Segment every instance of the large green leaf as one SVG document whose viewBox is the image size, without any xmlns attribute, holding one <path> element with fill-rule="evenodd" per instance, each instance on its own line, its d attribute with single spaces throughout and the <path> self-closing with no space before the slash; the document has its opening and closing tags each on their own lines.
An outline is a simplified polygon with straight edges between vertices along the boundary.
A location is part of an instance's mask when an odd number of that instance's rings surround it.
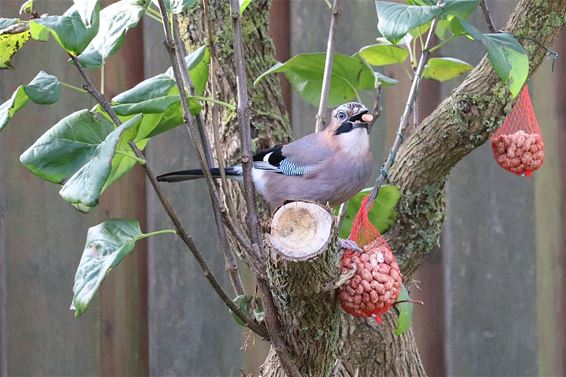
<svg viewBox="0 0 566 377">
<path fill-rule="evenodd" d="M 479 0 L 443 0 L 443 15 L 457 16 L 461 18 L 466 18 L 470 16 L 475 10 L 479 4 Z"/>
<path fill-rule="evenodd" d="M 127 143 L 135 138 L 142 116 L 138 115 L 132 118 L 117 128 L 103 115 L 85 110 L 81 110 L 70 115 L 51 128 L 20 156 L 20 160 L 32 173 L 50 182 L 64 184 L 60 192 L 61 197 L 80 211 L 86 212 L 98 204 L 99 197 L 107 185 L 117 152 L 132 153 L 126 148 Z M 120 158 L 124 154 L 117 154 Z"/>
<path fill-rule="evenodd" d="M 64 50 L 73 55 L 80 55 L 97 34 L 99 23 L 98 13 L 96 11 L 92 18 L 92 22 L 90 26 L 86 26 L 83 22 L 80 14 L 75 5 L 67 10 L 63 16 L 47 16 L 30 21 L 30 29 L 33 37 L 40 40 L 46 40 L 41 36 L 45 35 L 45 30 L 47 30 Z"/>
<path fill-rule="evenodd" d="M 0 69 L 13 68 L 11 64 L 11 58 L 26 44 L 30 37 L 30 32 L 28 27 L 17 19 L 0 18 Z"/>
<path fill-rule="evenodd" d="M 95 12 L 98 12 L 99 6 L 99 0 L 72 0 L 85 26 L 91 26 L 94 18 Z"/>
<path fill-rule="evenodd" d="M 132 251 L 137 241 L 153 235 L 167 233 L 174 233 L 173 229 L 146 234 L 141 232 L 139 222 L 135 220 L 111 219 L 88 229 L 86 244 L 75 275 L 71 308 L 75 312 L 75 316 L 80 316 L 86 309 L 104 279 L 112 269 L 118 266 L 121 261 Z"/>
<path fill-rule="evenodd" d="M 400 4 L 383 1 L 375 1 L 378 17 L 378 29 L 384 37 L 394 44 L 398 43 L 410 30 L 415 29 L 418 25 L 423 25 L 429 22 L 434 18 L 442 14 L 442 7 L 437 5 L 431 6 L 420 6 Z"/>
<path fill-rule="evenodd" d="M 182 110 L 180 103 L 176 82 L 173 77 L 172 69 L 168 69 L 165 73 L 146 79 L 134 87 L 112 98 L 112 106 L 121 117 L 127 117 L 137 113 L 149 114 L 152 116 L 145 116 L 139 128 L 140 130 L 137 140 L 142 140 L 166 131 L 183 123 Z M 197 95 L 203 95 L 208 77 L 208 67 L 210 56 L 207 48 L 201 47 L 186 57 L 187 65 Z M 198 101 L 190 99 L 189 104 L 191 112 L 196 115 L 202 109 Z"/>
<path fill-rule="evenodd" d="M 328 107 L 334 107 L 345 102 L 357 99 L 360 91 L 374 89 L 376 84 L 376 80 L 373 71 L 365 61 L 358 56 L 349 56 L 335 53 L 328 102 Z M 294 90 L 298 92 L 304 100 L 314 105 L 319 105 L 325 62 L 326 53 L 306 53 L 297 55 L 284 63 L 278 63 L 258 77 L 255 84 L 269 74 L 276 73 L 284 73 Z"/>
<path fill-rule="evenodd" d="M 58 101 L 60 97 L 60 84 L 58 80 L 55 76 L 50 75 L 43 71 L 40 71 L 36 77 L 27 85 L 19 86 L 9 100 L 0 105 L 0 131 L 6 126 L 9 120 L 13 117 L 16 112 L 26 105 L 29 100 L 31 100 L 35 103 L 43 105 L 47 105 L 52 104 Z"/>
<path fill-rule="evenodd" d="M 390 226 L 394 224 L 397 219 L 398 215 L 395 208 L 401 196 L 400 190 L 396 186 L 390 185 L 383 185 L 380 190 L 372 208 L 368 215 L 369 220 L 377 229 L 382 234 L 388 230 Z M 354 218 L 360 207 L 363 200 L 368 194 L 371 188 L 366 188 L 349 200 L 347 210 L 340 231 L 340 238 L 348 238 L 351 230 Z"/>
<path fill-rule="evenodd" d="M 459 59 L 447 57 L 441 57 L 439 58 L 431 58 L 427 63 L 424 70 L 423 75 L 424 78 L 433 79 L 440 81 L 445 81 L 453 79 L 464 73 L 472 70 L 473 66 Z"/>
<path fill-rule="evenodd" d="M 177 14 L 184 12 L 197 3 L 197 0 L 164 0 L 164 2 L 167 12 Z M 159 9 L 159 4 L 157 0 L 153 0 L 153 4 Z"/>
<path fill-rule="evenodd" d="M 100 13 L 100 31 L 78 58 L 82 66 L 86 68 L 92 68 L 100 66 L 105 63 L 106 59 L 118 51 L 123 44 L 126 32 L 137 25 L 144 15 L 149 4 L 148 0 L 121 0 L 106 7 Z"/>
<path fill-rule="evenodd" d="M 370 65 L 377 66 L 382 66 L 392 64 L 403 63 L 408 58 L 409 54 L 406 48 L 398 45 L 394 45 L 384 38 L 380 38 L 376 44 L 366 46 L 360 49 L 359 53 Z"/>
<path fill-rule="evenodd" d="M 412 322 L 413 308 L 413 303 L 409 301 L 411 300 L 408 290 L 403 283 L 401 288 L 401 292 L 399 298 L 398 296 L 398 301 L 405 301 L 398 304 L 396 306 L 399 311 L 399 314 L 397 326 L 395 333 L 398 336 L 402 334 L 407 331 L 410 327 Z"/>
<path fill-rule="evenodd" d="M 512 35 L 505 33 L 497 33 L 483 34 L 467 21 L 459 20 L 462 26 L 471 37 L 482 44 L 487 50 L 489 60 L 495 71 L 502 81 L 508 86 L 514 98 L 519 94 L 528 77 L 529 67 L 528 56 L 522 47 Z"/>
</svg>

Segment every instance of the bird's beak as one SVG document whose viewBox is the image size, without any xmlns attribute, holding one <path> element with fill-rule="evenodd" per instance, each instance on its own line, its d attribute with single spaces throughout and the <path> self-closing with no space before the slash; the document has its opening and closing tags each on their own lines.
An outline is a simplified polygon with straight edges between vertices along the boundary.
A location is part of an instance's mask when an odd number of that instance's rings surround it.
<svg viewBox="0 0 566 377">
<path fill-rule="evenodd" d="M 369 110 L 364 108 L 356 114 L 350 117 L 349 120 L 352 124 L 354 129 L 355 128 L 365 128 L 369 134 L 371 129 L 371 125 L 373 122 L 373 116 L 369 114 L 368 115 Z"/>
</svg>

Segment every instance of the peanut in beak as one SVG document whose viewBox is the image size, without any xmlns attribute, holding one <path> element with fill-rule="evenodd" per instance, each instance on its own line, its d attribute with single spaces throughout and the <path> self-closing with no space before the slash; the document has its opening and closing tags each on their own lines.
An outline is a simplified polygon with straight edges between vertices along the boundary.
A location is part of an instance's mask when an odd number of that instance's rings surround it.
<svg viewBox="0 0 566 377">
<path fill-rule="evenodd" d="M 363 116 L 362 114 L 361 120 L 366 123 L 369 123 L 373 121 L 373 116 L 369 114 L 364 114 Z"/>
</svg>

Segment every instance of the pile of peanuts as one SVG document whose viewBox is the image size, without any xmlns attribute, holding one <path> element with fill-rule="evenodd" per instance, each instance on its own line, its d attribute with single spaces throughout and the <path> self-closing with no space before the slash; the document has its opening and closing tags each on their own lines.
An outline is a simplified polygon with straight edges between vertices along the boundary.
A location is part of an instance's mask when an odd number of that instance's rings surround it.
<svg viewBox="0 0 566 377">
<path fill-rule="evenodd" d="M 540 134 L 529 134 L 521 130 L 511 134 L 499 135 L 492 138 L 492 147 L 497 163 L 505 169 L 518 175 L 527 175 L 541 167 L 544 161 L 544 143 Z"/>
<path fill-rule="evenodd" d="M 342 262 L 342 274 L 349 270 L 356 269 L 354 276 L 340 288 L 339 296 L 342 308 L 347 312 L 355 316 L 362 317 L 376 316 L 378 318 L 390 309 L 399 296 L 402 283 L 402 275 L 394 256 L 388 246 L 381 240 L 377 240 L 363 247 L 364 253 L 347 250 L 344 254 Z"/>
</svg>

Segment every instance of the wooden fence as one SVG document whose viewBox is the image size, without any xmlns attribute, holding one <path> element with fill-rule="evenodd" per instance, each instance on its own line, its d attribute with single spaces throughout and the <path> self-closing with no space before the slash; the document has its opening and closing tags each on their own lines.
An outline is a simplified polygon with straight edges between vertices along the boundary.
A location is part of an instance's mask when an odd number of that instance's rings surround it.
<svg viewBox="0 0 566 377">
<path fill-rule="evenodd" d="M 57 187 L 35 177 L 19 164 L 18 156 L 60 118 L 72 111 L 93 106 L 91 98 L 64 91 L 60 103 L 50 108 L 29 104 L 0 135 L 0 376 L 145 376 L 238 376 L 241 368 L 256 368 L 267 348 L 259 341 L 242 351 L 243 333 L 208 286 L 195 263 L 174 237 L 160 236 L 141 244 L 106 280 L 93 305 L 77 320 L 68 309 L 75 270 L 80 258 L 87 228 L 109 217 L 139 218 L 145 231 L 169 227 L 169 223 L 140 171 L 135 171 L 105 194 L 100 207 L 88 215 L 80 215 L 59 199 Z M 566 64 L 560 58 L 553 73 L 550 62 L 544 64 L 529 84 L 547 148 L 545 166 L 531 178 L 514 177 L 497 166 L 487 145 L 475 151 L 452 171 L 447 186 L 447 220 L 439 249 L 431 254 L 416 276 L 422 290 L 415 297 L 425 301 L 425 306 L 415 308 L 415 330 L 428 373 L 432 376 L 566 376 L 564 263 L 566 254 L 566 109 L 562 92 L 566 84 Z M 279 60 L 300 52 L 324 51 L 329 19 L 325 1 L 274 0 L 274 24 Z M 147 21 L 142 27 L 128 34 L 124 49 L 106 67 L 108 94 L 120 92 L 145 78 L 164 71 L 168 65 L 161 41 L 161 26 Z M 225 279 L 223 259 L 218 252 L 208 196 L 204 182 L 166 186 L 176 208 L 215 271 Z M 41 68 L 69 83 L 78 84 L 80 79 L 52 40 L 47 48 L 25 48 L 15 59 L 15 71 L 0 71 L 0 102 L 6 100 L 19 83 L 28 83 Z M 376 39 L 376 23 L 373 0 L 353 0 L 346 2 L 337 41 L 338 52 L 351 54 Z M 403 71 L 388 69 L 384 72 L 406 82 L 385 91 L 384 113 L 371 134 L 376 159 L 381 160 L 392 141 L 408 88 Z M 148 148 L 148 157 L 157 172 L 196 164 L 184 128 L 158 136 Z M 313 131 L 315 109 L 295 96 L 289 97 L 296 137 Z M 419 104 L 421 119 L 449 94 L 455 83 L 440 85 L 426 81 Z M 477 63 L 483 54 L 479 47 L 468 44 L 442 48 L 442 54 Z M 497 24 L 502 27 L 516 1 L 489 1 Z M 1 0 L 0 16 L 15 17 L 21 1 Z M 39 2 L 47 12 L 59 11 L 72 1 Z M 554 46 L 560 53 L 566 51 L 566 35 Z M 476 24 L 484 24 L 477 13 Z M 363 101 L 373 103 L 371 94 Z"/>
</svg>

